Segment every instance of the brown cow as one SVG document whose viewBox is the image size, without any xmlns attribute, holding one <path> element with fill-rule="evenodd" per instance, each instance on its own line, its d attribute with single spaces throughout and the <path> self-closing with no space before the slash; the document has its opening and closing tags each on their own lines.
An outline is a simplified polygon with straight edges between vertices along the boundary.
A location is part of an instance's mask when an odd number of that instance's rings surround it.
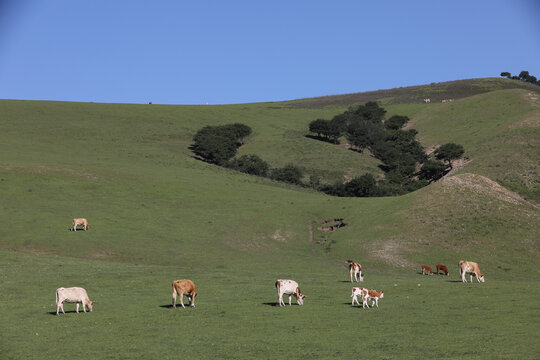
<svg viewBox="0 0 540 360">
<path fill-rule="evenodd" d="M 197 290 L 195 284 L 190 280 L 184 279 L 182 280 L 175 280 L 172 284 L 173 292 L 172 296 L 173 300 L 173 307 L 176 308 L 176 299 L 178 294 L 182 307 L 185 308 L 183 301 L 183 296 L 185 293 L 188 298 L 190 307 L 195 307 L 194 299 L 197 294 Z"/>
<path fill-rule="evenodd" d="M 74 218 L 72 221 L 72 231 L 77 231 L 77 227 L 78 225 L 83 226 L 84 231 L 88 230 L 89 226 L 87 219 L 83 218 Z"/>
<path fill-rule="evenodd" d="M 432 268 L 426 265 L 422 265 L 421 267 L 422 271 L 423 276 L 424 274 L 433 275 Z"/>
<path fill-rule="evenodd" d="M 444 265 L 440 264 L 437 264 L 436 267 L 436 271 L 438 276 L 439 274 L 440 273 L 438 272 L 443 271 L 446 276 L 450 275 L 449 274 L 448 268 Z"/>
</svg>

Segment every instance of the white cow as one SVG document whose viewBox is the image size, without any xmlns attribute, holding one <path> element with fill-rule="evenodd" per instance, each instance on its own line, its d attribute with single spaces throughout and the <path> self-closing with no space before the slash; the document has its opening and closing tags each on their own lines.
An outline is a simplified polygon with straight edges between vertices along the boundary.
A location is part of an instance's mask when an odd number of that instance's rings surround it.
<svg viewBox="0 0 540 360">
<path fill-rule="evenodd" d="M 297 282 L 292 280 L 282 279 L 278 279 L 275 284 L 277 289 L 278 299 L 279 306 L 285 306 L 283 299 L 283 295 L 289 295 L 289 305 L 291 305 L 291 298 L 293 295 L 296 297 L 298 305 L 302 305 L 303 301 L 306 296 L 302 294 L 299 287 Z"/>
<path fill-rule="evenodd" d="M 77 287 L 65 288 L 61 287 L 56 290 L 56 314 L 59 315 L 59 308 L 65 314 L 63 307 L 64 302 L 77 304 L 76 311 L 79 314 L 79 304 L 83 304 L 82 305 L 84 312 L 86 312 L 86 305 L 91 313 L 92 309 L 94 302 L 89 300 L 86 290 L 83 288 Z"/>
</svg>

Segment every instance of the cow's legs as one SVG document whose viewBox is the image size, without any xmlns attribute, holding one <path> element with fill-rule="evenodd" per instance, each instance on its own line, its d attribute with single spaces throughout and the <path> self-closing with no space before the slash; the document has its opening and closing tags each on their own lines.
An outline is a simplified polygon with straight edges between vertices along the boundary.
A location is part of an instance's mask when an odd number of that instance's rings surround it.
<svg viewBox="0 0 540 360">
<path fill-rule="evenodd" d="M 292 295 L 289 295 L 289 304 L 291 307 L 291 301 Z"/>
<path fill-rule="evenodd" d="M 179 296 L 182 308 L 185 308 L 183 301 L 183 293 L 181 294 L 179 294 Z"/>
<path fill-rule="evenodd" d="M 59 313 L 60 305 L 62 304 L 58 303 L 56 305 L 56 315 L 60 314 Z"/>
<path fill-rule="evenodd" d="M 81 303 L 84 313 L 85 312 L 86 314 L 86 307 L 84 302 Z"/>
<path fill-rule="evenodd" d="M 471 273 L 470 275 L 470 282 L 472 282 L 472 278 L 473 276 Z"/>
<path fill-rule="evenodd" d="M 194 298 L 195 298 L 194 294 L 192 293 L 190 297 L 190 306 L 193 307 L 195 306 L 194 302 Z"/>
<path fill-rule="evenodd" d="M 76 312 L 79 313 L 79 303 L 76 303 Z"/>
</svg>

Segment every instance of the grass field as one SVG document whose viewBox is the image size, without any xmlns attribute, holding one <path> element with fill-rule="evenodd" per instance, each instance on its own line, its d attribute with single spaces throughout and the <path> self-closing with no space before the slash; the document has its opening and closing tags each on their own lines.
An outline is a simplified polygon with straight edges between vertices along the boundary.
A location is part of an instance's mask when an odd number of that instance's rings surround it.
<svg viewBox="0 0 540 360">
<path fill-rule="evenodd" d="M 535 335 L 540 329 L 538 250 L 540 237 L 539 184 L 539 91 L 508 79 L 481 79 L 377 93 L 389 115 L 407 115 L 426 148 L 449 141 L 463 144 L 470 162 L 450 177 L 408 195 L 391 198 L 335 198 L 317 192 L 227 170 L 194 159 L 188 148 L 194 133 L 203 126 L 239 122 L 249 125 L 254 131 L 239 154 L 255 153 L 275 167 L 294 163 L 330 182 L 377 169 L 377 162 L 369 156 L 305 137 L 310 120 L 331 117 L 355 103 L 378 98 L 373 93 L 286 102 L 215 106 L 171 106 L 20 101 L 0 100 L 0 317 L 0 359 L 55 359 L 68 356 L 96 359 L 257 358 L 337 358 L 363 355 L 376 358 L 519 359 L 540 358 L 540 351 Z M 351 286 L 345 261 L 350 258 L 362 263 L 367 278 L 362 285 L 386 292 L 379 309 L 364 310 L 350 305 Z M 92 314 L 74 314 L 75 305 L 65 305 L 67 315 L 55 316 L 55 288 L 82 285 L 96 303 Z M 274 281 L 282 277 L 296 280 L 307 297 L 304 306 L 277 308 Z M 193 279 L 199 290 L 195 309 L 171 309 L 171 282 L 183 278 Z M 456 265 L 462 259 L 477 261 L 486 276 L 486 283 L 461 284 Z M 348 226 L 331 233 L 318 231 L 316 221 L 343 217 Z M 419 275 L 422 264 L 447 264 L 450 277 Z M 90 231 L 69 232 L 72 217 L 88 217 Z M 453 102 L 424 104 L 416 100 L 426 96 L 457 99 Z"/>
</svg>

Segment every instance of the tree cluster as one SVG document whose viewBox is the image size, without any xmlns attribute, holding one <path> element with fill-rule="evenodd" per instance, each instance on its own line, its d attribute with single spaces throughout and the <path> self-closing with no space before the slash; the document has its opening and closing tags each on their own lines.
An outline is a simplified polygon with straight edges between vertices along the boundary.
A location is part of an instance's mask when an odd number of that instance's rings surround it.
<svg viewBox="0 0 540 360">
<path fill-rule="evenodd" d="M 332 195 L 343 196 L 383 196 L 403 194 L 415 190 L 441 178 L 451 167 L 451 160 L 459 158 L 463 153 L 463 148 L 456 144 L 444 144 L 435 154 L 435 159 L 430 159 L 421 145 L 416 139 L 417 131 L 413 129 L 404 130 L 403 126 L 410 120 L 407 116 L 396 115 L 384 120 L 386 111 L 375 102 L 369 102 L 364 105 L 351 108 L 329 120 L 319 119 L 312 121 L 309 125 L 309 130 L 323 140 L 337 143 L 339 138 L 344 136 L 352 147 L 358 151 L 369 150 L 371 154 L 383 163 L 380 167 L 385 173 L 385 179 L 376 181 L 372 174 L 365 174 L 347 183 L 338 183 L 321 187 L 322 191 Z M 448 162 L 447 166 L 439 160 L 444 160 Z"/>
<path fill-rule="evenodd" d="M 222 166 L 226 164 L 229 160 L 235 156 L 237 150 L 242 144 L 242 139 L 251 134 L 251 128 L 243 124 L 236 123 L 227 125 L 215 126 L 207 126 L 198 131 L 193 138 L 193 143 L 190 148 L 193 152 L 207 162 Z"/>
<path fill-rule="evenodd" d="M 290 163 L 282 168 L 270 168 L 266 162 L 256 155 L 250 154 L 234 158 L 238 149 L 243 143 L 243 139 L 251 134 L 251 128 L 243 124 L 236 123 L 227 125 L 215 126 L 207 126 L 198 131 L 193 138 L 193 143 L 190 148 L 194 153 L 207 162 L 249 174 L 264 177 L 268 177 L 275 180 L 295 184 L 302 184 L 303 173 L 301 169 Z"/>
<path fill-rule="evenodd" d="M 540 86 L 540 81 L 534 76 L 530 75 L 528 71 L 521 71 L 519 75 L 512 76 L 509 72 L 503 72 L 499 75 L 502 77 L 506 77 L 510 79 L 518 80 L 531 83 Z"/>
</svg>

